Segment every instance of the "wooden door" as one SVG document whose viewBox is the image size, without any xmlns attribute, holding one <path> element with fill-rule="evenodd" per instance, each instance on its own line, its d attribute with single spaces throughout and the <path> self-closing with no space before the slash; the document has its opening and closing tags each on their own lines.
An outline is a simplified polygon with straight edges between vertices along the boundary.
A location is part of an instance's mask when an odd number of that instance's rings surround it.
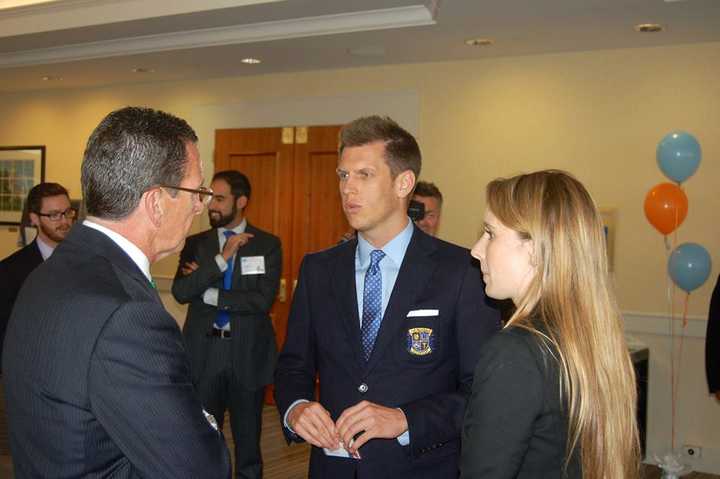
<svg viewBox="0 0 720 479">
<path fill-rule="evenodd" d="M 338 134 L 341 126 L 315 126 L 311 127 L 279 128 L 225 129 L 215 130 L 215 171 L 235 169 L 247 175 L 252 187 L 251 199 L 245 213 L 250 223 L 279 237 L 283 247 L 283 262 L 280 290 L 270 313 L 279 348 L 284 344 L 290 307 L 302 257 L 307 253 L 321 250 L 335 245 L 349 228 L 342 211 L 336 173 Z M 265 398 L 272 399 L 269 391 Z"/>
<path fill-rule="evenodd" d="M 270 313 L 279 344 L 283 343 L 289 309 L 288 284 L 287 274 L 291 263 L 287 248 L 291 241 L 292 216 L 288 213 L 292 208 L 292 177 L 294 148 L 291 129 L 288 137 L 287 129 L 283 138 L 283 128 L 256 128 L 252 129 L 228 129 L 216 130 L 215 141 L 215 171 L 234 169 L 244 173 L 249 179 L 251 186 L 251 197 L 245 212 L 248 222 L 279 237 L 283 248 L 283 258 L 281 284 L 278 295 Z"/>
<path fill-rule="evenodd" d="M 299 127 L 296 141 L 293 206 L 294 208 L 292 233 L 293 249 L 291 265 L 293 292 L 297 281 L 300 264 L 305 254 L 323 250 L 338 244 L 342 236 L 350 229 L 342 210 L 336 171 L 338 158 L 337 151 L 340 126 L 309 126 L 305 135 Z"/>
</svg>

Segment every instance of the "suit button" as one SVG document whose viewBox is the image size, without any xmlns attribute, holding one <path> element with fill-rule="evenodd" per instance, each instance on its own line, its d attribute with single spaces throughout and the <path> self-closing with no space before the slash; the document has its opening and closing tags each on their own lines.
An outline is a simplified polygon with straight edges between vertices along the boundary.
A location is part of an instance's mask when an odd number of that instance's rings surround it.
<svg viewBox="0 0 720 479">
<path fill-rule="evenodd" d="M 368 387 L 366 383 L 362 383 L 358 388 L 358 391 L 363 394 L 367 392 L 369 388 Z"/>
</svg>

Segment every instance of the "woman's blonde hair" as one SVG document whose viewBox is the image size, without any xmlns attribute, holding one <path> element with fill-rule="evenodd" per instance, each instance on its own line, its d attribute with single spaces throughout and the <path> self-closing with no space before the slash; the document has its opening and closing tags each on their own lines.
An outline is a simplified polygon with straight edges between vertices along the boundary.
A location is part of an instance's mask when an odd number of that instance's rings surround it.
<svg viewBox="0 0 720 479">
<path fill-rule="evenodd" d="M 561 393 L 568 407 L 569 425 L 566 463 L 579 445 L 584 479 L 615 479 L 638 477 L 639 453 L 636 419 L 636 387 L 634 371 L 625 342 L 618 310 L 608 275 L 605 234 L 599 213 L 591 197 L 582 184 L 568 173 L 556 170 L 546 170 L 493 181 L 487 187 L 488 207 L 502 224 L 519 233 L 520 238 L 533 241 L 532 262 L 537 272 L 506 326 L 518 326 L 531 330 L 553 345 L 560 365 Z"/>
</svg>

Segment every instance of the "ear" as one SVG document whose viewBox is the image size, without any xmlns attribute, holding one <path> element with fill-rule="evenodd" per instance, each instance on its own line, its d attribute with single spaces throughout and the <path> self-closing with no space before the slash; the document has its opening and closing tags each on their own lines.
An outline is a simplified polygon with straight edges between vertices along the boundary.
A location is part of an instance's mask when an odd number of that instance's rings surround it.
<svg viewBox="0 0 720 479">
<path fill-rule="evenodd" d="M 153 189 L 146 191 L 141 198 L 141 205 L 145 211 L 146 216 L 155 227 L 160 227 L 166 206 L 164 204 L 162 188 L 153 188 Z"/>
<path fill-rule="evenodd" d="M 412 193 L 415 187 L 416 179 L 414 172 L 410 170 L 405 170 L 397 175 L 395 179 L 395 187 L 396 193 L 399 198 L 405 198 L 409 197 Z"/>
<path fill-rule="evenodd" d="M 29 218 L 32 226 L 39 227 L 40 223 L 40 216 L 33 212 L 29 212 Z"/>
<path fill-rule="evenodd" d="M 236 199 L 236 206 L 238 210 L 243 211 L 247 205 L 248 201 L 248 200 L 247 196 L 243 195 L 242 195 Z"/>
</svg>

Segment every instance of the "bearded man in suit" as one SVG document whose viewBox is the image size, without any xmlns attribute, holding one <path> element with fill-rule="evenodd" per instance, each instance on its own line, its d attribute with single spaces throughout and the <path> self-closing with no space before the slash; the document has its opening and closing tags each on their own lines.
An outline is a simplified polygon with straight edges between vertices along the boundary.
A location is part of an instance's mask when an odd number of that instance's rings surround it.
<svg viewBox="0 0 720 479">
<path fill-rule="evenodd" d="M 183 332 L 192 367 L 193 378 L 205 407 L 222 425 L 225 412 L 229 410 L 231 427 L 235 446 L 235 477 L 245 479 L 262 478 L 260 439 L 264 387 L 271 383 L 277 354 L 275 336 L 269 313 L 278 290 L 282 261 L 281 245 L 278 238 L 248 223 L 244 213 L 251 196 L 251 186 L 247 176 L 234 170 L 216 172 L 211 183 L 213 197 L 208 207 L 211 229 L 189 237 L 182 252 L 172 291 L 177 302 L 190 304 Z"/>
<path fill-rule="evenodd" d="M 8 320 L 20 289 L 28 275 L 39 265 L 50 257 L 57 246 L 67 235 L 77 215 L 77 211 L 71 206 L 68 191 L 58 183 L 45 182 L 34 186 L 28 194 L 27 206 L 31 223 L 37 230 L 37 236 L 31 243 L 12 254 L 0 262 L 0 359 L 2 355 L 2 347 Z"/>
</svg>

